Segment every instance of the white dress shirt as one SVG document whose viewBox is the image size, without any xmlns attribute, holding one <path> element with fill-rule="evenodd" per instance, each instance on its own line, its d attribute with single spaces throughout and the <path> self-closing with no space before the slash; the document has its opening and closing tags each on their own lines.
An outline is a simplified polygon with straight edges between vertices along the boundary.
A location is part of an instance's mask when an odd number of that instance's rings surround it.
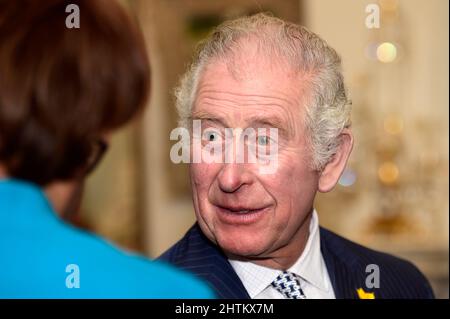
<svg viewBox="0 0 450 319">
<path fill-rule="evenodd" d="M 303 252 L 297 261 L 287 271 L 293 272 L 301 278 L 301 285 L 307 299 L 335 299 L 334 293 L 325 263 L 320 248 L 320 237 L 318 217 L 317 213 L 314 209 L 312 216 L 309 229 L 309 237 Z M 253 299 L 282 299 L 286 298 L 271 285 L 272 282 L 282 271 L 258 265 L 251 262 L 234 260 L 229 261 L 239 277 L 247 291 L 249 295 Z"/>
</svg>

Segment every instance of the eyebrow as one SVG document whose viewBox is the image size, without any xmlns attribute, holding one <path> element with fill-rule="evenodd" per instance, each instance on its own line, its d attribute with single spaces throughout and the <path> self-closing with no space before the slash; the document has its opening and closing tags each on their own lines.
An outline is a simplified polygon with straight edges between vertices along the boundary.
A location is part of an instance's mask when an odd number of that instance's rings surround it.
<svg viewBox="0 0 450 319">
<path fill-rule="evenodd" d="M 260 128 L 266 127 L 271 128 L 276 128 L 282 134 L 286 136 L 290 136 L 290 130 L 291 126 L 290 123 L 287 123 L 278 117 L 270 117 L 264 116 L 256 115 L 247 119 L 247 127 Z M 220 125 L 224 127 L 230 127 L 222 117 L 219 117 L 203 111 L 195 112 L 191 115 L 191 120 L 200 120 L 209 121 Z"/>
<path fill-rule="evenodd" d="M 285 126 L 286 128 L 286 123 L 283 122 L 280 118 L 276 117 L 253 116 L 247 121 L 255 127 L 258 125 L 263 126 L 267 126 L 273 128 L 284 129 Z"/>
<path fill-rule="evenodd" d="M 199 111 L 201 112 L 194 112 L 190 118 L 190 120 L 197 120 L 208 121 L 216 123 L 224 127 L 229 127 L 226 125 L 226 121 L 223 118 L 215 116 L 207 112 Z"/>
</svg>

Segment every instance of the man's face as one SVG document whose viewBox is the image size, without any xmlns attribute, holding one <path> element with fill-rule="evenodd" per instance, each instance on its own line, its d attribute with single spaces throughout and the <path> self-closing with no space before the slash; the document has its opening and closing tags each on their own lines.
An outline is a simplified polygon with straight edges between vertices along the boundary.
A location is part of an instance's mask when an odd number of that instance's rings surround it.
<svg viewBox="0 0 450 319">
<path fill-rule="evenodd" d="M 219 245 L 227 254 L 244 258 L 270 258 L 287 254 L 302 248 L 297 246 L 301 238 L 308 235 L 309 219 L 318 182 L 318 173 L 311 169 L 311 156 L 308 150 L 303 120 L 305 112 L 303 108 L 304 98 L 300 80 L 297 74 L 288 74 L 285 68 L 274 68 L 267 62 L 261 61 L 251 62 L 242 67 L 238 81 L 230 72 L 224 62 L 215 62 L 208 66 L 201 77 L 193 110 L 193 119 L 202 119 L 202 132 L 215 132 L 222 135 L 225 128 L 278 128 L 278 167 L 272 174 L 262 174 L 260 168 L 261 163 L 190 163 L 190 171 L 195 211 L 200 227 L 208 238 Z"/>
</svg>

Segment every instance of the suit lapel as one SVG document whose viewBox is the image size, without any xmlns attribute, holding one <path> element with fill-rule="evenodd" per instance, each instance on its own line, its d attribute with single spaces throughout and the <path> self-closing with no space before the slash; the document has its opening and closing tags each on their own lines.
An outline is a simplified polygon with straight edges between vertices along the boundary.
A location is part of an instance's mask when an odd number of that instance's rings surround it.
<svg viewBox="0 0 450 319">
<path fill-rule="evenodd" d="M 183 267 L 203 278 L 211 284 L 219 297 L 226 299 L 250 299 L 246 290 L 227 258 L 219 248 L 207 239 L 196 224 L 191 230 L 189 238 L 190 249 L 188 249 L 188 259 L 192 261 Z"/>
<path fill-rule="evenodd" d="M 346 253 L 333 245 L 333 239 L 330 233 L 322 228 L 320 228 L 321 248 L 322 253 L 334 291 L 336 299 L 357 299 L 357 295 L 356 291 L 357 287 L 355 280 L 355 272 L 342 259 L 346 258 L 345 254 Z"/>
</svg>

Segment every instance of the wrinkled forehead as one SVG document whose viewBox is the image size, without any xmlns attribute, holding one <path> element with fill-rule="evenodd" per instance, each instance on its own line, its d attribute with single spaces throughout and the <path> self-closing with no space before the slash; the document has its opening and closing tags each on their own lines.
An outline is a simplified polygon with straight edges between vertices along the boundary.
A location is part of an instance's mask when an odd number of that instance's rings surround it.
<svg viewBox="0 0 450 319">
<path fill-rule="evenodd" d="M 264 56 L 248 54 L 232 60 L 222 59 L 211 62 L 204 69 L 200 78 L 193 110 L 192 118 L 210 118 L 219 119 L 226 125 L 230 127 L 238 125 L 248 125 L 258 117 L 259 122 L 276 123 L 275 127 L 284 127 L 293 133 L 302 125 L 304 117 L 304 87 L 301 77 L 295 72 L 288 70 Z"/>
<path fill-rule="evenodd" d="M 225 63 L 228 71 L 236 80 L 243 80 L 263 76 L 269 79 L 277 76 L 281 74 L 286 77 L 293 78 L 299 74 L 294 62 L 290 60 L 277 44 L 272 41 L 265 41 L 252 37 L 247 38 L 243 38 L 230 47 L 225 54 L 211 61 L 211 63 L 221 62 Z"/>
<path fill-rule="evenodd" d="M 198 81 L 196 96 L 197 98 L 205 91 L 215 90 L 220 91 L 232 91 L 238 94 L 247 95 L 252 95 L 282 97 L 299 102 L 304 95 L 308 84 L 305 78 L 296 70 L 289 66 L 287 62 L 281 60 L 271 59 L 268 55 L 252 51 L 245 51 L 245 52 L 224 57 L 214 59 L 208 62 L 203 68 Z"/>
<path fill-rule="evenodd" d="M 242 90 L 249 89 L 251 85 L 252 89 L 270 90 L 279 91 L 283 94 L 298 95 L 305 95 L 307 87 L 307 80 L 311 77 L 302 71 L 296 58 L 288 54 L 286 48 L 283 50 L 280 43 L 270 37 L 262 39 L 252 36 L 241 38 L 212 58 L 205 59 L 204 64 L 200 73 L 200 78 L 197 88 L 201 88 L 201 86 L 216 84 L 224 85 L 223 80 L 234 80 L 232 81 L 227 81 L 227 85 L 234 85 Z"/>
</svg>

